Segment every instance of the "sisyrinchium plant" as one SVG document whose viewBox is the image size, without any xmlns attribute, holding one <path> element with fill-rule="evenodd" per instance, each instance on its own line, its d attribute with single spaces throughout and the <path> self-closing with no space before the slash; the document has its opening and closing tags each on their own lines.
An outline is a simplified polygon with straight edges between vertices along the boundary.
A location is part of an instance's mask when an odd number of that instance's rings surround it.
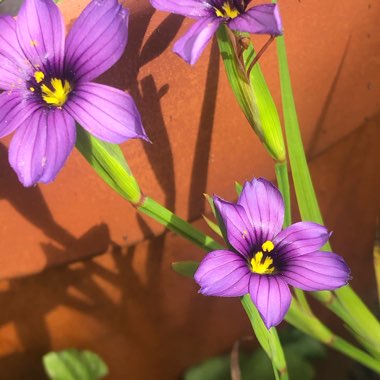
<svg viewBox="0 0 380 380">
<path fill-rule="evenodd" d="M 248 121 L 274 160 L 279 190 L 266 179 L 255 179 L 238 188 L 239 196 L 237 203 L 229 203 L 215 196 L 211 202 L 219 224 L 208 221 L 215 231 L 224 237 L 226 246 L 220 244 L 141 192 L 139 186 L 117 144 L 132 138 L 139 138 L 149 141 L 141 123 L 140 115 L 131 97 L 124 91 L 92 82 L 120 58 L 127 44 L 129 12 L 116 0 L 92 0 L 74 24 L 65 40 L 64 24 L 61 13 L 53 0 L 25 0 L 16 20 L 9 16 L 0 16 L 0 98 L 0 138 L 15 131 L 9 150 L 9 161 L 24 186 L 53 181 L 75 145 L 100 176 L 116 191 L 136 208 L 208 252 L 202 262 L 176 263 L 175 270 L 194 276 L 202 294 L 240 297 L 259 342 L 271 360 L 276 379 L 288 379 L 286 361 L 275 327 L 284 319 L 297 328 L 375 371 L 380 373 L 380 327 L 377 320 L 347 284 L 350 272 L 343 258 L 333 253 L 328 245 L 329 234 L 322 221 L 304 154 L 291 87 L 279 8 L 276 3 L 257 5 L 248 0 L 150 0 L 156 9 L 195 18 L 195 24 L 174 44 L 174 51 L 190 64 L 195 64 L 211 38 L 216 35 L 228 78 L 232 89 Z M 277 36 L 288 158 L 277 110 L 258 63 L 259 57 Z M 315 291 L 314 295 L 343 320 L 363 348 L 359 348 L 337 336 L 315 316 L 303 292 L 299 289 Z M 292 224 L 290 209 L 290 195 L 287 162 L 289 157 L 302 222 Z M 249 38 L 249 33 L 268 34 L 270 39 L 261 51 L 256 52 Z M 297 288 L 292 296 L 289 286 Z"/>
</svg>

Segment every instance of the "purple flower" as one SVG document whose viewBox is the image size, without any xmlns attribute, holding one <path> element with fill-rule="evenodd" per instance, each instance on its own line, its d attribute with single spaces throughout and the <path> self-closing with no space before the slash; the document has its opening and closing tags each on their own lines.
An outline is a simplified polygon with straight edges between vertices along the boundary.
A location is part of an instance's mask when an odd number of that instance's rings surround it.
<svg viewBox="0 0 380 380">
<path fill-rule="evenodd" d="M 139 113 L 132 98 L 124 92 L 115 88 L 91 82 L 118 61 L 124 50 L 127 42 L 129 13 L 115 0 L 93 0 L 75 22 L 65 41 L 65 30 L 63 18 L 58 8 L 52 0 L 25 0 L 16 20 L 9 16 L 0 16 L 0 90 L 5 90 L 0 96 L 0 138 L 15 131 L 9 150 L 9 161 L 24 186 L 30 186 L 38 182 L 48 183 L 53 180 L 64 164 L 74 146 L 76 139 L 76 122 L 92 134 L 102 140 L 113 143 L 120 143 L 131 138 L 147 139 Z"/>
<path fill-rule="evenodd" d="M 247 8 L 251 0 L 151 0 L 152 4 L 156 9 L 186 16 L 197 20 L 185 35 L 175 43 L 173 50 L 187 62 L 191 64 L 195 64 L 209 41 L 222 23 L 227 23 L 230 29 L 236 30 L 242 32 L 261 34 L 269 34 L 275 36 L 282 35 L 282 24 L 277 4 L 268 4 L 258 5 L 248 9 Z"/>
<path fill-rule="evenodd" d="M 333 290 L 347 284 L 350 277 L 350 272 L 343 258 L 335 253 L 321 252 L 321 248 L 328 240 L 330 235 L 326 228 L 316 223 L 306 222 L 296 223 L 283 230 L 284 206 L 281 194 L 272 184 L 264 179 L 255 179 L 246 183 L 236 205 L 214 196 L 214 203 L 221 220 L 230 249 L 214 251 L 206 255 L 195 274 L 195 280 L 201 286 L 200 294 L 227 297 L 238 297 L 248 293 L 260 313 L 267 328 L 278 325 L 283 319 L 291 303 L 291 295 L 289 285 L 308 291 Z"/>
</svg>

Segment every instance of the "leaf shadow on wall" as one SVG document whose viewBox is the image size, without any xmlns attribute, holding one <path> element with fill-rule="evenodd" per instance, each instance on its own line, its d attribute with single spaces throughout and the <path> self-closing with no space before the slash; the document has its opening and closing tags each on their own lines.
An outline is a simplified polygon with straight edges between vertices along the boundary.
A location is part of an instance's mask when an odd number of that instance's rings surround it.
<svg viewBox="0 0 380 380">
<path fill-rule="evenodd" d="M 16 175 L 8 164 L 8 149 L 0 142 L 0 198 L 9 202 L 12 207 L 30 223 L 43 232 L 46 237 L 51 239 L 52 243 L 47 244 L 40 242 L 46 257 L 46 266 L 57 265 L 104 252 L 107 248 L 110 240 L 108 228 L 104 223 L 91 228 L 78 239 L 56 221 L 47 204 L 39 187 L 24 188 L 18 180 Z M 14 252 L 3 252 L 3 254 L 9 254 L 9 260 L 17 260 L 17 254 Z M 22 231 L 8 231 L 8 233 L 14 233 L 16 239 L 22 238 Z M 22 275 L 27 273 L 2 273 L 2 277 L 6 276 L 11 277 L 14 275 Z M 96 236 L 96 244 L 93 243 Z M 6 220 L 2 222 L 6 225 Z"/>
<path fill-rule="evenodd" d="M 66 266 L 57 267 L 33 276 L 0 282 L 0 322 L 1 340 L 14 348 L 0 358 L 0 380 L 27 378 L 31 380 L 44 378 L 41 360 L 42 355 L 51 350 L 73 347 L 90 349 L 100 354 L 110 367 L 112 379 L 122 379 L 127 370 L 129 378 L 149 379 L 154 378 L 177 378 L 179 373 L 191 362 L 195 362 L 204 357 L 197 348 L 202 344 L 207 326 L 211 323 L 217 328 L 210 314 L 202 315 L 201 310 L 211 310 L 213 303 L 205 297 L 195 296 L 195 286 L 190 279 L 184 279 L 170 271 L 171 254 L 167 255 L 168 235 L 162 235 L 144 243 L 146 247 L 134 246 L 123 248 L 114 244 L 113 251 L 105 255 Z M 173 322 L 171 316 L 183 313 L 181 305 L 187 297 L 196 297 L 193 302 L 187 304 L 185 318 L 180 324 Z M 143 220 L 139 218 L 140 226 L 148 236 L 151 232 Z M 176 308 L 168 308 L 167 299 L 175 301 Z M 167 276 L 174 278 L 175 286 L 168 286 Z M 192 338 L 187 340 L 183 338 L 192 331 Z M 215 341 L 211 344 L 217 348 L 219 343 Z M 228 309 L 225 320 L 232 311 Z M 149 366 L 145 365 L 148 356 Z"/>
<path fill-rule="evenodd" d="M 150 21 L 154 13 L 154 9 L 150 7 L 131 15 L 129 29 L 129 38 L 127 48 L 119 62 L 99 78 L 100 82 L 123 89 L 127 89 L 135 101 L 141 114 L 144 127 L 153 144 L 143 143 L 142 145 L 155 177 L 166 197 L 165 206 L 174 211 L 175 207 L 176 191 L 173 154 L 160 103 L 160 99 L 169 91 L 168 83 L 158 89 L 152 74 L 140 80 L 138 79 L 140 68 L 160 56 L 168 47 L 177 33 L 183 21 L 183 17 L 169 14 L 149 37 L 143 46 L 143 41 Z"/>
</svg>

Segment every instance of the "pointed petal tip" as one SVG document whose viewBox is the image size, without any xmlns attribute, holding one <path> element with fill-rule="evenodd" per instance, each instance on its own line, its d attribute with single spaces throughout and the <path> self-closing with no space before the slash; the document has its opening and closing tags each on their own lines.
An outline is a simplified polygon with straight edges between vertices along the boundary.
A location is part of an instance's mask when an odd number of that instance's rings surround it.
<svg viewBox="0 0 380 380">
<path fill-rule="evenodd" d="M 252 274 L 249 286 L 249 291 L 252 301 L 259 312 L 266 327 L 269 329 L 280 324 L 284 318 L 290 306 L 292 296 L 288 285 L 281 277 L 274 275 L 275 276 L 258 275 Z"/>
<path fill-rule="evenodd" d="M 195 64 L 220 25 L 222 21 L 220 18 L 210 17 L 200 17 L 180 39 L 176 41 L 173 48 L 173 52 L 180 56 L 184 60 L 191 65 Z"/>
<path fill-rule="evenodd" d="M 283 34 L 283 28 L 280 14 L 278 4 L 264 4 L 260 5 L 257 5 L 249 9 L 237 17 L 228 21 L 228 25 L 231 29 L 243 32 L 258 34 L 266 34 L 274 36 L 278 36 Z"/>
</svg>

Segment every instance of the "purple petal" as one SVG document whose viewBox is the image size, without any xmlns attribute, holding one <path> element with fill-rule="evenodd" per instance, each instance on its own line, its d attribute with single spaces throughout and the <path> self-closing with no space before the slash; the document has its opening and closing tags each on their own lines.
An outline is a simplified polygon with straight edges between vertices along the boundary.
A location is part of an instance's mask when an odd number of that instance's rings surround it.
<svg viewBox="0 0 380 380">
<path fill-rule="evenodd" d="M 188 63 L 192 65 L 196 63 L 207 44 L 213 36 L 223 20 L 222 18 L 214 17 L 202 17 L 189 29 L 185 35 L 176 42 L 172 50 Z"/>
<path fill-rule="evenodd" d="M 288 284 L 301 289 L 309 291 L 333 290 L 347 284 L 350 278 L 350 270 L 342 257 L 336 254 L 328 252 L 316 252 L 293 258 L 280 266 L 282 277 Z"/>
<path fill-rule="evenodd" d="M 182 15 L 188 17 L 196 17 L 194 18 L 203 17 L 209 15 L 209 8 L 211 7 L 206 7 L 205 3 L 201 1 L 197 0 L 151 0 L 152 6 L 158 10 L 172 13 Z"/>
<path fill-rule="evenodd" d="M 241 194 L 237 203 L 245 209 L 249 220 L 254 232 L 256 241 L 261 244 L 268 240 L 272 240 L 275 235 L 282 230 L 284 218 L 284 205 L 282 197 L 278 189 L 265 179 L 259 178 L 245 183 Z"/>
<path fill-rule="evenodd" d="M 29 60 L 36 68 L 40 67 L 41 70 L 50 72 L 52 76 L 62 76 L 64 51 L 65 29 L 63 18 L 59 9 L 52 0 L 25 0 L 18 14 L 17 21 L 17 35 L 19 43 L 24 53 Z"/>
<path fill-rule="evenodd" d="M 283 32 L 282 23 L 277 4 L 262 4 L 254 7 L 228 22 L 228 26 L 232 29 L 237 31 L 258 34 L 267 34 L 275 36 L 282 35 Z"/>
<path fill-rule="evenodd" d="M 277 256 L 283 260 L 287 260 L 299 256 L 319 251 L 324 244 L 326 244 L 330 236 L 328 230 L 324 226 L 311 222 L 300 222 L 292 225 L 279 233 L 273 240 L 276 250 Z"/>
<path fill-rule="evenodd" d="M 140 138 L 149 141 L 143 128 L 140 115 L 133 100 L 129 94 L 115 88 L 95 83 L 81 83 L 77 85 L 70 99 L 65 105 L 65 107 L 73 118 L 84 128 L 92 134 L 102 140 L 118 144 L 132 138 Z"/>
<path fill-rule="evenodd" d="M 287 284 L 279 276 L 271 276 L 252 274 L 249 286 L 249 292 L 252 300 L 262 317 L 265 324 L 268 329 L 279 324 L 284 318 L 290 306 L 291 300 L 291 293 Z"/>
<path fill-rule="evenodd" d="M 0 16 L 0 89 L 5 89 L 5 90 L 17 88 L 24 86 L 24 80 L 29 70 L 29 66 L 18 42 L 16 31 L 16 21 L 10 16 Z"/>
<path fill-rule="evenodd" d="M 246 262 L 242 257 L 235 253 L 228 251 L 219 250 L 211 252 L 204 258 L 195 274 L 194 279 L 201 287 L 199 292 L 205 295 L 228 297 L 235 297 L 244 295 L 248 293 L 248 284 L 251 273 Z"/>
<path fill-rule="evenodd" d="M 246 258 L 250 258 L 253 249 L 256 244 L 252 235 L 250 224 L 245 211 L 243 207 L 223 200 L 217 197 L 214 197 L 214 204 L 221 218 L 225 228 L 226 237 L 230 245 Z"/>
<path fill-rule="evenodd" d="M 0 95 L 0 138 L 1 138 L 11 133 L 24 122 L 24 120 L 30 116 L 30 114 L 34 112 L 38 106 L 32 102 L 27 101 L 23 96 L 23 92 L 18 90 L 10 92 L 5 92 Z"/>
<path fill-rule="evenodd" d="M 57 109 L 41 109 L 33 113 L 31 117 L 24 122 L 22 126 L 18 128 L 11 142 L 9 149 L 9 160 L 12 167 L 16 172 L 20 181 L 25 186 L 31 186 L 39 182 L 47 183 L 53 181 L 57 174 L 63 166 L 75 143 L 76 137 L 75 121 L 63 110 Z"/>
<path fill-rule="evenodd" d="M 96 78 L 107 70 L 119 60 L 125 49 L 128 38 L 128 26 L 129 14 L 128 10 L 122 7 L 117 0 L 93 0 L 84 10 L 74 24 L 67 37 L 66 43 L 65 66 L 69 73 L 75 80 L 90 81 Z"/>
</svg>

